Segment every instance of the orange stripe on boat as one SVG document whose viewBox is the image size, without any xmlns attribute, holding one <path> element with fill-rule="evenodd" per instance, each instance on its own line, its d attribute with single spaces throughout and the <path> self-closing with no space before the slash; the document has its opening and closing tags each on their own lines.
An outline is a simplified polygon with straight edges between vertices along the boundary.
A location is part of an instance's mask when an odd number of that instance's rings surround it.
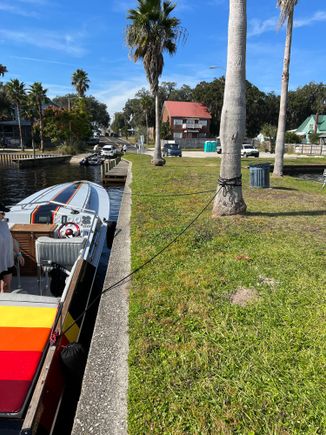
<svg viewBox="0 0 326 435">
<path fill-rule="evenodd" d="M 38 351 L 42 352 L 44 347 L 48 340 L 50 332 L 50 328 L 40 328 L 2 327 L 0 330 L 0 350 L 5 351 Z"/>
</svg>

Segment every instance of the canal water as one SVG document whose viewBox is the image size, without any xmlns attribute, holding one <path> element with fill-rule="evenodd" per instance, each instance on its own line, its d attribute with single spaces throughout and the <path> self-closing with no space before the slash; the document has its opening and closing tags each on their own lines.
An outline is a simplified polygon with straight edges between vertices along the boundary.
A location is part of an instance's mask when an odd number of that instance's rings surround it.
<svg viewBox="0 0 326 435">
<path fill-rule="evenodd" d="M 84 166 L 65 164 L 55 165 L 38 168 L 20 169 L 13 167 L 6 167 L 0 166 L 0 202 L 8 206 L 13 205 L 39 190 L 53 185 L 70 181 L 81 180 L 87 180 L 96 182 L 101 184 L 101 170 L 100 166 Z M 89 311 L 86 317 L 83 329 L 83 334 L 80 339 L 87 353 L 94 328 L 100 295 L 104 281 L 110 253 L 109 248 L 105 245 L 94 282 L 91 299 L 96 299 L 96 303 Z M 72 386 L 70 386 L 64 398 L 53 435 L 67 435 L 71 433 L 74 416 L 80 392 L 80 384 Z M 107 188 L 110 198 L 110 221 L 117 221 L 123 192 L 123 186 L 109 186 Z"/>
</svg>

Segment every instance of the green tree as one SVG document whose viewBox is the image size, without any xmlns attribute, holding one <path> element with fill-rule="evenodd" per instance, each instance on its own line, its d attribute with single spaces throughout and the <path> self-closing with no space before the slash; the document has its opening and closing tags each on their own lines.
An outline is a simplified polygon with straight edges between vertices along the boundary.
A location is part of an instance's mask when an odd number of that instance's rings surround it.
<svg viewBox="0 0 326 435">
<path fill-rule="evenodd" d="M 315 133 L 317 132 L 313 132 L 308 135 L 310 144 L 318 144 L 319 142 L 319 134 Z"/>
<path fill-rule="evenodd" d="M 173 133 L 169 122 L 162 122 L 161 125 L 161 135 L 162 139 L 173 139 Z"/>
<path fill-rule="evenodd" d="M 86 145 L 87 141 L 91 134 L 92 130 L 91 124 L 88 115 L 78 107 L 74 107 L 71 111 L 60 108 L 54 107 L 49 107 L 44 112 L 44 131 L 46 135 L 50 139 L 52 143 L 58 146 L 67 142 L 76 152 L 81 149 Z"/>
<path fill-rule="evenodd" d="M 6 73 L 8 72 L 7 67 L 1 64 L 0 65 L 0 76 L 1 76 L 3 77 L 5 73 Z"/>
<path fill-rule="evenodd" d="M 43 105 L 46 100 L 47 89 L 44 89 L 40 82 L 36 82 L 31 85 L 29 91 L 29 95 L 31 104 L 35 107 L 37 114 L 39 124 L 40 136 L 40 146 L 41 152 L 44 152 L 44 136 L 43 113 Z"/>
<path fill-rule="evenodd" d="M 138 9 L 129 9 L 128 18 L 131 22 L 127 27 L 126 38 L 133 58 L 135 62 L 142 59 L 149 84 L 155 100 L 155 144 L 154 157 L 151 163 L 161 166 L 166 162 L 162 157 L 160 141 L 160 132 L 159 89 L 159 78 L 163 72 L 164 60 L 163 53 L 167 52 L 171 55 L 176 52 L 177 42 L 181 35 L 184 34 L 180 26 L 180 20 L 170 15 L 176 6 L 168 0 L 161 2 L 161 0 L 138 0 Z"/>
<path fill-rule="evenodd" d="M 224 77 L 220 77 L 210 82 L 203 81 L 198 84 L 193 91 L 193 97 L 194 101 L 199 102 L 205 104 L 212 116 L 211 127 L 211 133 L 215 135 L 219 135 L 222 108 L 223 104 L 223 97 L 224 93 L 225 81 Z"/>
<path fill-rule="evenodd" d="M 244 201 L 242 193 L 241 172 L 241 147 L 245 134 L 246 110 L 246 28 L 247 21 L 246 12 L 246 0 L 230 0 L 229 14 L 228 35 L 227 65 L 224 96 L 221 120 L 220 135 L 222 150 L 222 158 L 218 188 L 213 207 L 213 216 L 229 215 L 240 214 L 246 212 L 246 205 Z"/>
<path fill-rule="evenodd" d="M 24 151 L 24 147 L 22 131 L 21 122 L 21 110 L 24 103 L 26 99 L 26 95 L 25 84 L 17 79 L 12 79 L 6 84 L 6 88 L 10 101 L 15 105 L 15 109 L 18 123 L 20 140 L 20 144 L 22 151 Z"/>
<path fill-rule="evenodd" d="M 10 118 L 12 110 L 12 106 L 6 90 L 6 86 L 1 82 L 0 83 L 0 119 L 6 119 Z"/>
<path fill-rule="evenodd" d="M 299 136 L 293 132 L 287 131 L 285 135 L 285 143 L 290 144 L 300 144 L 301 142 L 300 136 Z"/>
<path fill-rule="evenodd" d="M 289 75 L 292 39 L 293 21 L 294 10 L 297 0 L 278 0 L 278 5 L 280 9 L 280 23 L 282 24 L 287 21 L 286 37 L 284 53 L 282 78 L 281 91 L 280 106 L 278 124 L 275 153 L 275 161 L 273 173 L 274 176 L 283 176 L 284 155 L 285 143 L 286 120 L 287 108 L 288 91 Z"/>
<path fill-rule="evenodd" d="M 73 74 L 72 76 L 72 80 L 71 84 L 74 86 L 79 97 L 82 98 L 84 97 L 86 92 L 89 88 L 90 81 L 88 77 L 88 75 L 85 71 L 81 69 L 77 69 Z"/>
<path fill-rule="evenodd" d="M 125 116 L 124 112 L 116 112 L 114 118 L 114 119 L 111 125 L 111 129 L 115 132 L 117 133 L 124 132 L 128 129 L 128 123 Z"/>
<path fill-rule="evenodd" d="M 264 136 L 270 141 L 270 152 L 273 153 L 275 149 L 275 143 L 277 131 L 277 127 L 271 124 L 267 123 L 266 123 L 261 127 L 261 131 Z"/>
</svg>

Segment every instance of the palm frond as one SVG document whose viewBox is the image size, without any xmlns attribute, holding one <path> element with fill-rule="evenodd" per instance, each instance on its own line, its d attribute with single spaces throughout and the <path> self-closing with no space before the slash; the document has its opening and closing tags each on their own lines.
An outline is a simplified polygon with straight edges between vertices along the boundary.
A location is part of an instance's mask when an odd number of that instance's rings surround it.
<svg viewBox="0 0 326 435">
<path fill-rule="evenodd" d="M 282 26 L 289 16 L 293 11 L 298 1 L 299 0 L 277 0 L 277 5 L 280 9 L 280 12 L 279 25 Z"/>
</svg>

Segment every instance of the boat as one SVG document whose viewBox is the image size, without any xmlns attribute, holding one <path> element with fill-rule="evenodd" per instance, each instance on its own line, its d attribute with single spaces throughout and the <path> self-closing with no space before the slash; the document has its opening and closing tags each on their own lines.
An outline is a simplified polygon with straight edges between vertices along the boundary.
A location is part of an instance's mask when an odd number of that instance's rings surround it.
<svg viewBox="0 0 326 435">
<path fill-rule="evenodd" d="M 101 165 L 104 159 L 99 155 L 101 154 L 93 154 L 89 156 L 84 158 L 80 161 L 80 165 L 85 166 L 97 166 Z"/>
<path fill-rule="evenodd" d="M 85 311 L 89 305 L 92 287 L 104 244 L 106 240 L 110 205 L 108 192 L 101 186 L 89 181 L 74 181 L 53 186 L 42 190 L 28 197 L 11 208 L 6 216 L 13 237 L 18 241 L 25 260 L 25 267 L 18 268 L 13 280 L 11 293 L 0 293 L 0 434 L 52 434 L 67 381 L 79 371 L 79 341 L 85 317 Z M 69 361 L 64 359 L 64 355 L 68 356 Z"/>
</svg>

